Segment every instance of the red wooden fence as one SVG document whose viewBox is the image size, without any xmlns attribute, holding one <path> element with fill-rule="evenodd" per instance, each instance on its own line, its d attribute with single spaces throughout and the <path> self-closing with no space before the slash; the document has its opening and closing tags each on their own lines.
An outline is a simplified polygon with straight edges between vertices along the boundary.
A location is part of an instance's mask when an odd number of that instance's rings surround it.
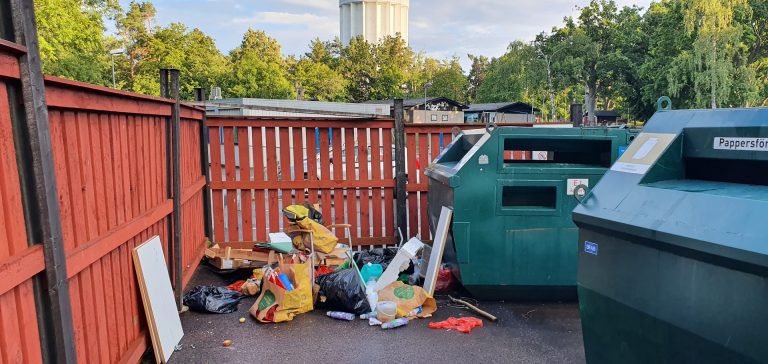
<svg viewBox="0 0 768 364">
<path fill-rule="evenodd" d="M 308 202 L 321 204 L 325 224 L 349 224 L 354 245 L 390 245 L 399 241 L 395 226 L 395 174 L 393 134 L 394 123 L 393 119 L 284 119 L 209 117 L 211 180 L 214 240 L 218 242 L 265 241 L 267 233 L 281 231 L 284 225 L 281 209 L 289 205 Z M 403 232 L 407 237 L 418 236 L 426 240 L 430 239 L 426 205 L 427 197 L 427 181 L 423 172 L 441 150 L 451 142 L 454 129 L 482 128 L 481 125 L 406 125 L 406 165 L 408 177 L 408 231 Z M 336 233 L 343 240 L 345 231 L 340 229 Z"/>
<path fill-rule="evenodd" d="M 100 362 L 137 361 L 148 345 L 147 327 L 130 252 L 137 245 L 155 235 L 159 235 L 167 249 L 172 235 L 169 231 L 173 202 L 170 194 L 168 132 L 173 101 L 127 93 L 57 78 L 46 78 L 45 84 L 51 143 L 71 301 L 76 351 L 78 362 Z M 19 107 L 19 65 L 15 54 L 25 50 L 0 40 L 0 223 L 0 336 L 0 362 L 38 363 L 42 360 L 33 281 L 45 268 L 40 242 L 30 241 L 26 231 L 37 228 L 26 221 L 22 184 L 16 159 L 27 157 L 16 153 L 16 125 L 24 122 L 13 109 Z M 183 105 L 181 115 L 181 133 L 182 251 L 184 285 L 189 280 L 203 253 L 206 241 L 203 229 L 203 190 L 205 183 L 201 161 L 200 140 L 203 111 Z M 12 124 L 12 116 L 20 119 Z"/>
</svg>

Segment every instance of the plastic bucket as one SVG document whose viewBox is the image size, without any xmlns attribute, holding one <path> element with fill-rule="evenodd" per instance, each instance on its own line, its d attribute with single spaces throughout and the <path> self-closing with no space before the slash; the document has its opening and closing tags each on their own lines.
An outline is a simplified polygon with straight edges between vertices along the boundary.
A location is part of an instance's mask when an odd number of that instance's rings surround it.
<svg viewBox="0 0 768 364">
<path fill-rule="evenodd" d="M 397 306 L 395 302 L 389 301 L 379 301 L 376 307 L 377 319 L 384 323 L 394 320 L 396 318 Z"/>
</svg>

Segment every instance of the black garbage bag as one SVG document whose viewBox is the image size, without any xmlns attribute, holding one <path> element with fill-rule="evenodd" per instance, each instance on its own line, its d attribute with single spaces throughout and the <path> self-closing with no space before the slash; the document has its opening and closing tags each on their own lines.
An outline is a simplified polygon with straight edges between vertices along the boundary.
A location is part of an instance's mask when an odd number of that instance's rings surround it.
<svg viewBox="0 0 768 364">
<path fill-rule="evenodd" d="M 394 258 L 399 250 L 395 248 L 375 248 L 373 249 L 356 252 L 353 257 L 355 262 L 362 271 L 363 266 L 369 263 L 374 264 L 381 264 L 383 269 L 386 270 L 389 264 Z M 411 262 L 406 270 L 400 273 L 407 274 L 412 274 L 414 271 L 414 264 Z"/>
<path fill-rule="evenodd" d="M 358 274 L 354 268 L 348 268 L 336 272 L 323 275 L 317 278 L 316 282 L 319 286 L 319 306 L 326 309 L 353 313 L 358 314 L 362 314 L 370 312 L 371 308 L 367 300 L 364 287 Z"/>
<path fill-rule="evenodd" d="M 393 260 L 397 253 L 397 249 L 393 248 L 375 248 L 373 249 L 360 251 L 354 253 L 354 260 L 360 269 L 368 263 L 375 264 L 381 264 L 385 270 L 390 262 Z"/>
<path fill-rule="evenodd" d="M 243 296 L 238 292 L 230 290 L 225 287 L 207 286 L 197 286 L 187 293 L 182 300 L 184 304 L 194 311 L 210 313 L 218 313 L 222 314 L 234 312 L 238 310 L 238 305 Z"/>
</svg>

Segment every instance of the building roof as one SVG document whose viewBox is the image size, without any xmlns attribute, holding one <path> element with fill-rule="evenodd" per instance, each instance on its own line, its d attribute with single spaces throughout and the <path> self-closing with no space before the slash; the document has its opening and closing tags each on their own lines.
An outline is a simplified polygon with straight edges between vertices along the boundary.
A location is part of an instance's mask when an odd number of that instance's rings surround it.
<svg viewBox="0 0 768 364">
<path fill-rule="evenodd" d="M 531 110 L 538 113 L 540 109 L 532 107 L 532 105 L 522 102 L 501 102 L 499 103 L 489 103 L 471 104 L 468 109 L 465 110 L 466 113 L 491 112 L 514 113 L 531 113 Z"/>
<path fill-rule="evenodd" d="M 595 116 L 597 117 L 612 118 L 616 118 L 620 116 L 621 115 L 617 112 L 613 110 L 595 110 Z"/>
<path fill-rule="evenodd" d="M 237 98 L 234 99 L 210 100 L 202 103 L 206 108 L 209 115 L 231 115 L 277 117 L 348 117 L 352 118 L 376 116 L 381 117 L 390 117 L 390 108 L 382 105 L 313 101 L 260 99 L 252 98 Z"/>
<path fill-rule="evenodd" d="M 461 109 L 467 109 L 468 106 L 446 97 L 429 97 L 426 99 L 427 103 L 444 102 L 448 103 Z M 414 98 L 412 99 L 403 99 L 404 108 L 411 108 L 422 105 L 426 102 L 424 98 Z M 384 104 L 388 105 L 393 108 L 394 104 L 394 100 L 372 100 L 364 103 L 368 104 Z"/>
</svg>

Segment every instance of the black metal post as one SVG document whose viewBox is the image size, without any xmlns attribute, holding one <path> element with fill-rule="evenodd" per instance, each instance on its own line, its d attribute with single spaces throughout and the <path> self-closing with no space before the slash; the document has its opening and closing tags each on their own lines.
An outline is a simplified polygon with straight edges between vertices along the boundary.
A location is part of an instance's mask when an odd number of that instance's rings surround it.
<svg viewBox="0 0 768 364">
<path fill-rule="evenodd" d="M 403 99 L 395 99 L 393 111 L 395 119 L 394 139 L 395 143 L 395 160 L 396 182 L 396 226 L 405 241 L 409 233 L 407 228 L 406 185 L 407 181 L 405 163 L 405 140 Z"/>
<path fill-rule="evenodd" d="M 203 201 L 204 225 L 204 231 L 207 238 L 211 239 L 213 238 L 212 215 L 212 203 L 210 189 L 210 176 L 209 167 L 210 165 L 208 153 L 208 139 L 207 112 L 204 112 L 200 127 L 200 136 L 199 134 L 201 148 L 200 155 L 202 174 L 205 176 L 206 184 L 203 190 Z M 206 101 L 206 96 L 203 88 L 196 88 L 196 101 L 201 102 Z"/>
<path fill-rule="evenodd" d="M 173 261 L 174 277 L 174 291 L 178 309 L 181 310 L 182 306 L 183 283 L 182 238 L 181 194 L 180 151 L 180 106 L 179 79 L 180 71 L 175 69 L 170 69 L 170 88 L 171 96 L 175 101 L 173 108 L 171 119 L 172 128 L 172 148 L 173 198 L 173 249 L 174 257 Z"/>
<path fill-rule="evenodd" d="M 35 239 L 42 243 L 45 263 L 45 270 L 39 281 L 43 291 L 35 297 L 41 301 L 38 305 L 42 321 L 41 332 L 43 357 L 45 361 L 59 363 L 76 363 L 76 357 L 72 314 L 59 206 L 58 201 L 57 187 L 50 135 L 44 83 L 40 60 L 38 39 L 33 0 L 11 0 L 11 15 L 16 42 L 27 47 L 27 52 L 19 57 L 21 88 L 24 110 L 23 123 L 26 142 L 22 147 L 29 152 L 28 162 L 21 166 L 22 172 L 28 175 L 24 179 L 30 184 L 24 190 L 30 205 L 30 216 L 36 216 L 35 221 L 27 221 L 28 224 L 34 224 L 31 229 Z"/>
</svg>

